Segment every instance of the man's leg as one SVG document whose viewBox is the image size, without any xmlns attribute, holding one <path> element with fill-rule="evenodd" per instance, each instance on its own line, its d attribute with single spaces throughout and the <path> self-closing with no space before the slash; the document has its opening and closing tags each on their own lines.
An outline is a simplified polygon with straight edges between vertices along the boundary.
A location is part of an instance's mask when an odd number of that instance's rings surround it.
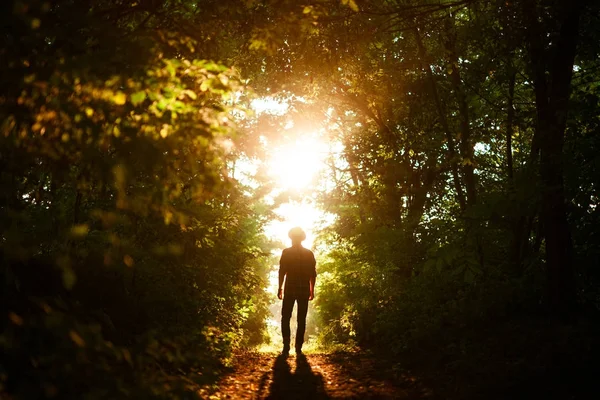
<svg viewBox="0 0 600 400">
<path fill-rule="evenodd" d="M 297 299 L 298 304 L 297 313 L 297 327 L 295 347 L 297 353 L 301 352 L 302 347 L 304 340 L 305 331 L 306 325 L 306 319 L 308 307 L 308 298 L 304 299 Z"/>
<path fill-rule="evenodd" d="M 295 299 L 293 297 L 285 296 L 283 297 L 282 311 L 281 328 L 284 347 L 283 351 L 284 353 L 289 352 L 290 344 L 290 321 L 294 304 Z"/>
</svg>

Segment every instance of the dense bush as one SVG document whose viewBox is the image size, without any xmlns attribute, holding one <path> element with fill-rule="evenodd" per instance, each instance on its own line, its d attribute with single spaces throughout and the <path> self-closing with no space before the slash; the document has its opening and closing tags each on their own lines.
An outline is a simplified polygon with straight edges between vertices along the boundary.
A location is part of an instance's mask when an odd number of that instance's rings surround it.
<svg viewBox="0 0 600 400">
<path fill-rule="evenodd" d="M 233 161 L 243 152 L 237 123 L 245 114 L 247 92 L 235 69 L 208 60 L 220 50 L 216 45 L 202 52 L 198 40 L 180 31 L 198 16 L 179 2 L 136 3 L 109 1 L 82 2 L 66 0 L 57 2 L 13 1 L 3 3 L 1 16 L 2 92 L 0 99 L 0 235 L 1 241 L 0 398 L 181 398 L 184 393 L 200 395 L 200 390 L 211 382 L 235 347 L 263 341 L 268 302 L 263 291 L 270 245 L 261 233 L 268 208 L 231 174 Z M 216 14 L 212 23 L 228 20 Z"/>
</svg>

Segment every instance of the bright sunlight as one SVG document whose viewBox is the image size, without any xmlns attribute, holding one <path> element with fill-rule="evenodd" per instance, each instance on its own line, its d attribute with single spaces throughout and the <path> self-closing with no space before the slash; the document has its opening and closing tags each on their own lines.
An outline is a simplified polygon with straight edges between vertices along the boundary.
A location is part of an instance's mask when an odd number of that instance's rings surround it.
<svg viewBox="0 0 600 400">
<path fill-rule="evenodd" d="M 283 204 L 274 211 L 281 219 L 273 221 L 267 226 L 266 233 L 274 239 L 282 241 L 286 246 L 291 244 L 287 235 L 288 231 L 294 226 L 301 226 L 308 236 L 303 245 L 308 248 L 312 248 L 314 241 L 315 231 L 326 218 L 325 214 L 315 203 L 312 197 L 322 186 L 320 182 L 320 174 L 325 166 L 325 162 L 328 152 L 328 145 L 316 133 L 299 138 L 290 143 L 273 148 L 271 157 L 267 162 L 269 173 L 275 180 L 277 192 L 291 191 L 294 195 L 298 195 L 301 200 L 291 200 Z"/>
<path fill-rule="evenodd" d="M 307 232 L 307 238 L 303 245 L 309 248 L 313 247 L 315 232 L 320 223 L 326 219 L 325 213 L 317 207 L 312 197 L 314 193 L 323 187 L 319 181 L 320 175 L 325 166 L 325 161 L 330 151 L 330 145 L 325 138 L 325 130 L 311 131 L 307 132 L 298 130 L 292 126 L 285 129 L 289 139 L 274 143 L 265 138 L 263 142 L 269 156 L 264 162 L 270 175 L 275 182 L 273 196 L 289 191 L 295 196 L 296 200 L 291 200 L 283 204 L 275 210 L 280 219 L 270 222 L 266 228 L 266 234 L 273 239 L 281 241 L 286 246 L 291 244 L 287 235 L 288 231 L 294 226 L 300 226 Z M 257 114 L 265 113 L 273 115 L 285 115 L 289 109 L 288 104 L 269 97 L 253 100 L 252 106 Z"/>
<path fill-rule="evenodd" d="M 301 137 L 294 142 L 273 150 L 273 156 L 268 162 L 270 174 L 277 180 L 279 188 L 285 190 L 293 189 L 296 190 L 309 189 L 314 185 L 319 173 L 324 165 L 324 159 L 327 153 L 327 145 L 320 140 L 316 134 L 313 134 L 308 137 Z"/>
</svg>

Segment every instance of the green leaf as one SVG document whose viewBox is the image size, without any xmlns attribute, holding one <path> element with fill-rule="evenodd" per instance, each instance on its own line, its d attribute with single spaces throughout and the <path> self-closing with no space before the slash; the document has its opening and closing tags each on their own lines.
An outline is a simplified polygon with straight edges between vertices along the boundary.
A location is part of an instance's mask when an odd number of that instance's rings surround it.
<svg viewBox="0 0 600 400">
<path fill-rule="evenodd" d="M 166 100 L 165 99 L 161 99 L 157 104 L 156 107 L 157 105 L 158 110 L 163 111 L 165 110 L 168 104 Z"/>
<path fill-rule="evenodd" d="M 146 92 L 144 91 L 139 91 L 131 95 L 131 103 L 135 106 L 141 103 L 145 100 L 146 96 Z"/>
<path fill-rule="evenodd" d="M 205 80 L 201 83 L 200 88 L 200 90 L 204 92 L 205 91 L 212 87 L 212 80 Z"/>
<path fill-rule="evenodd" d="M 166 67 L 165 67 L 170 76 L 173 77 L 176 75 L 176 70 L 172 63 L 168 62 L 170 63 L 167 63 Z"/>
<path fill-rule="evenodd" d="M 189 90 L 185 90 L 184 93 L 193 100 L 195 100 L 197 99 L 197 95 L 194 91 L 187 89 Z"/>
</svg>

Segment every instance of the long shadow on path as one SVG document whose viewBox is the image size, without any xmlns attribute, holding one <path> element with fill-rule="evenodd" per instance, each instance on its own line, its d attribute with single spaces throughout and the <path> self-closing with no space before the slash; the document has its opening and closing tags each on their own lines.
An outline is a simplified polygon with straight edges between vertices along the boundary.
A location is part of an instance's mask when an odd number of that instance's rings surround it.
<svg viewBox="0 0 600 400">
<path fill-rule="evenodd" d="M 307 359 L 304 355 L 297 355 L 295 359 L 295 369 L 292 373 L 292 366 L 287 356 L 279 355 L 276 359 L 273 368 L 273 379 L 269 389 L 267 399 L 284 399 L 288 400 L 301 399 L 331 399 L 326 393 L 323 376 L 319 373 L 314 373 Z M 262 384 L 264 384 L 264 378 Z"/>
</svg>

